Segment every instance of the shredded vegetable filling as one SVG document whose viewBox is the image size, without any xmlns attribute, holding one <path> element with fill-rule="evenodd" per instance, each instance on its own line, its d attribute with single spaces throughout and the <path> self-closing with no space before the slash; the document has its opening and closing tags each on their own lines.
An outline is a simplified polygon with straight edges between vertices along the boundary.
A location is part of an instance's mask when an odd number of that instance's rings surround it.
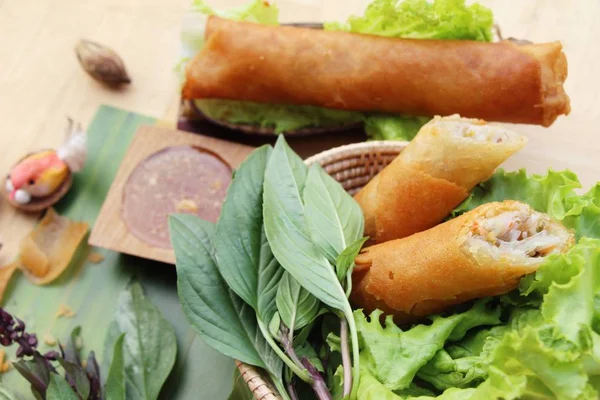
<svg viewBox="0 0 600 400">
<path fill-rule="evenodd" d="M 468 124 L 462 122 L 459 120 L 455 122 L 450 121 L 442 122 L 454 135 L 461 138 L 465 138 L 481 142 L 501 143 L 510 141 L 514 135 L 513 133 L 496 126 L 489 125 L 482 121 L 480 125 L 474 123 Z"/>
<path fill-rule="evenodd" d="M 521 211 L 508 211 L 481 220 L 475 221 L 468 235 L 470 244 L 476 248 L 485 248 L 495 259 L 506 255 L 510 256 L 534 258 L 542 258 L 554 252 L 558 252 L 564 243 L 564 238 L 559 234 L 551 231 L 547 217 L 539 213 L 528 213 Z"/>
</svg>

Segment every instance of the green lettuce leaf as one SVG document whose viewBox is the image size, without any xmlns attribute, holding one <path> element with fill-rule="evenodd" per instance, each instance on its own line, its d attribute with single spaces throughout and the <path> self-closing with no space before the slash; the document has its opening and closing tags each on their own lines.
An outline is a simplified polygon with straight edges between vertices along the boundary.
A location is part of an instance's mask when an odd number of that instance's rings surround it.
<svg viewBox="0 0 600 400">
<path fill-rule="evenodd" d="M 567 226 L 575 230 L 578 238 L 583 237 L 600 238 L 600 184 L 597 184 L 577 200 L 577 207 L 581 207 L 581 209 L 574 210 L 564 218 L 563 223 Z"/>
<path fill-rule="evenodd" d="M 361 113 L 304 105 L 264 104 L 252 102 L 216 99 L 195 100 L 196 106 L 209 118 L 225 121 L 235 124 L 248 124 L 263 128 L 272 128 L 275 133 L 287 132 L 309 127 L 333 127 L 362 122 L 362 117 Z"/>
<path fill-rule="evenodd" d="M 370 115 L 366 115 L 364 119 L 364 125 L 366 133 L 371 140 L 405 140 L 409 141 L 413 139 L 421 128 L 424 125 L 431 119 L 428 117 L 420 117 L 402 116 L 390 114 L 374 114 Z"/>
<path fill-rule="evenodd" d="M 268 25 L 278 25 L 279 21 L 279 10 L 276 4 L 262 0 L 254 0 L 245 5 L 225 10 L 216 10 L 210 7 L 202 0 L 194 0 L 192 4 L 193 10 L 206 15 L 216 15 L 223 18 L 239 21 L 244 21 L 258 23 Z"/>
<path fill-rule="evenodd" d="M 479 4 L 466 5 L 464 0 L 435 0 L 431 2 L 424 0 L 407 0 L 399 2 L 398 0 L 374 0 L 367 8 L 363 17 L 352 16 L 346 23 L 329 23 L 325 25 L 325 29 L 340 30 L 350 32 L 365 33 L 383 36 L 419 39 L 461 39 L 485 41 L 492 41 L 493 16 L 491 10 Z"/>
<path fill-rule="evenodd" d="M 574 190 L 582 187 L 576 175 L 570 171 L 557 172 L 550 169 L 546 175 L 528 174 L 524 168 L 514 172 L 509 172 L 499 169 L 491 178 L 475 187 L 470 196 L 453 212 L 453 216 L 469 211 L 485 203 L 510 199 L 525 202 L 538 211 L 546 213 L 556 219 L 561 220 L 571 213 L 579 213 L 581 209 L 581 199 Z"/>
<path fill-rule="evenodd" d="M 560 221 L 567 227 L 574 230 L 577 238 L 585 237 L 600 238 L 600 184 L 597 184 L 586 193 L 580 196 L 577 192 L 581 185 L 576 175 L 572 172 L 567 170 L 559 172 L 551 170 L 545 175 L 529 174 L 523 169 L 513 172 L 506 172 L 500 169 L 493 174 L 491 178 L 475 187 L 469 198 L 453 211 L 452 216 L 456 216 L 473 209 L 485 203 L 510 199 L 525 202 L 538 211 L 543 212 Z"/>
<path fill-rule="evenodd" d="M 424 392 L 423 390 L 415 389 L 406 392 L 396 393 L 381 383 L 367 371 L 363 369 L 360 378 L 360 382 L 357 393 L 357 398 L 363 400 L 426 400 L 430 399 L 449 400 L 464 400 L 471 399 L 476 389 L 461 389 L 455 388 L 449 389 L 439 396 L 431 395 L 419 395 L 419 392 Z"/>
<path fill-rule="evenodd" d="M 367 319 L 360 309 L 354 313 L 361 346 L 361 364 L 376 378 L 387 387 L 393 390 L 405 389 L 409 387 L 418 371 L 435 357 L 448 341 L 453 342 L 462 339 L 470 329 L 475 327 L 496 325 L 500 323 L 500 308 L 489 306 L 487 300 L 481 300 L 474 303 L 471 309 L 465 312 L 452 315 L 448 317 L 435 316 L 431 318 L 431 325 L 420 324 L 404 331 L 395 325 L 391 316 L 386 317 L 385 327 L 380 324 L 381 311 L 376 310 Z"/>
<path fill-rule="evenodd" d="M 539 211 L 547 213 L 575 231 L 578 241 L 566 254 L 549 256 L 536 273 L 523 279 L 517 290 L 489 301 L 488 305 L 499 304 L 501 322 L 492 326 L 471 325 L 459 335 L 444 336 L 442 326 L 435 324 L 436 318 L 447 320 L 459 317 L 472 310 L 443 317 L 432 317 L 432 325 L 417 325 L 405 331 L 395 327 L 389 317 L 384 328 L 372 321 L 365 324 L 364 316 L 357 315 L 362 352 L 363 369 L 358 398 L 375 399 L 455 398 L 462 399 L 597 399 L 600 387 L 600 185 L 596 185 L 586 193 L 579 195 L 580 184 L 575 174 L 568 171 L 558 172 L 550 171 L 545 175 L 528 175 L 523 171 L 510 172 L 498 171 L 487 181 L 477 187 L 469 198 L 452 215 L 458 215 L 486 202 L 512 199 L 526 202 Z M 412 332 L 418 332 L 419 339 L 403 349 L 403 344 Z M 433 390 L 429 396 L 415 397 L 423 389 Z M 436 340 L 430 340 L 436 331 Z"/>
<path fill-rule="evenodd" d="M 590 396 L 593 392 L 588 383 L 588 377 L 581 362 L 581 357 L 577 363 L 577 356 L 573 354 L 562 355 L 562 350 L 549 347 L 540 339 L 537 327 L 530 326 L 521 334 L 514 332 L 507 334 L 496 349 L 492 363 L 495 368 L 494 372 L 501 373 L 514 379 L 520 376 L 525 379 L 527 392 L 535 392 L 539 394 L 551 394 L 550 398 L 565 399 L 595 398 Z"/>
</svg>

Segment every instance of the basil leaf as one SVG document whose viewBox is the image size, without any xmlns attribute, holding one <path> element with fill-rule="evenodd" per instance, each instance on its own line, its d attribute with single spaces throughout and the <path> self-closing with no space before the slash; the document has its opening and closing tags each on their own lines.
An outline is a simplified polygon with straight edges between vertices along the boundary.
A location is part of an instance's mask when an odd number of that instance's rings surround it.
<svg viewBox="0 0 600 400">
<path fill-rule="evenodd" d="M 268 164 L 265 176 L 263 214 L 266 234 L 273 253 L 282 266 L 306 289 L 323 302 L 333 308 L 346 311 L 351 315 L 351 309 L 343 289 L 338 280 L 333 267 L 327 258 L 313 242 L 310 233 L 306 220 L 302 194 L 306 180 L 307 168 L 299 157 L 290 149 L 281 134 L 278 139 Z"/>
<path fill-rule="evenodd" d="M 171 239 L 175 251 L 178 280 L 178 293 L 185 315 L 192 326 L 204 341 L 219 352 L 243 362 L 266 369 L 277 378 L 281 377 L 282 363 L 262 336 L 253 310 L 230 289 L 220 274 L 213 256 L 212 240 L 214 229 L 212 224 L 192 215 L 178 214 L 169 216 Z"/>
<path fill-rule="evenodd" d="M 361 249 L 363 244 L 368 240 L 368 237 L 364 237 L 354 241 L 340 253 L 336 260 L 336 270 L 337 276 L 340 281 L 343 279 L 354 264 L 354 261 Z"/>
<path fill-rule="evenodd" d="M 35 391 L 41 394 L 45 393 L 50 381 L 50 368 L 44 358 L 38 354 L 34 354 L 33 360 L 21 360 L 12 364 L 18 372 L 31 384 L 32 391 Z"/>
<path fill-rule="evenodd" d="M 342 311 L 350 329 L 354 362 L 353 374 L 353 390 L 357 389 L 360 367 L 358 337 L 352 311 L 344 290 L 333 267 L 321 249 L 314 244 L 306 219 L 305 207 L 302 201 L 302 195 L 306 182 L 307 168 L 287 144 L 283 135 L 280 134 L 268 164 L 265 176 L 264 191 L 263 215 L 266 234 L 273 253 L 279 262 L 303 287 L 328 306 Z"/>
<path fill-rule="evenodd" d="M 278 340 L 280 339 L 280 332 L 281 320 L 280 316 L 278 312 L 275 312 L 268 325 L 268 329 L 272 337 L 273 337 Z"/>
<path fill-rule="evenodd" d="M 284 324 L 292 331 L 301 329 L 313 321 L 319 311 L 320 303 L 318 299 L 305 289 L 286 271 L 281 280 L 277 292 L 276 303 L 279 314 Z"/>
<path fill-rule="evenodd" d="M 364 229 L 364 219 L 362 211 L 358 204 L 343 188 L 337 181 L 330 176 L 317 164 L 313 164 L 309 170 L 303 195 L 305 210 L 305 215 L 313 242 L 326 254 L 330 262 L 334 263 L 341 252 L 351 244 L 362 237 Z"/>
<path fill-rule="evenodd" d="M 95 355 L 94 351 L 90 351 L 88 355 L 87 361 L 85 366 L 85 370 L 89 379 L 90 383 L 90 393 L 89 400 L 95 400 L 101 398 L 101 380 L 100 369 L 97 361 Z"/>
<path fill-rule="evenodd" d="M 90 383 L 85 370 L 80 366 L 74 363 L 64 360 L 66 359 L 58 358 L 58 361 L 65 371 L 65 376 L 66 380 L 70 385 L 74 387 L 79 397 L 84 399 L 88 399 L 90 392 Z"/>
<path fill-rule="evenodd" d="M 105 396 L 106 400 L 125 400 L 126 392 L 123 347 L 123 345 L 125 334 L 121 334 L 115 342 L 112 354 L 112 357 L 105 386 Z"/>
<path fill-rule="evenodd" d="M 80 352 L 78 347 L 78 343 L 81 339 L 80 340 L 81 334 L 81 327 L 77 326 L 72 330 L 64 350 L 64 358 L 65 360 L 78 365 L 81 365 Z"/>
<path fill-rule="evenodd" d="M 229 188 L 216 229 L 214 241 L 217 263 L 221 274 L 231 289 L 247 303 L 253 307 L 259 319 L 266 322 L 270 321 L 276 311 L 275 300 L 278 285 L 284 270 L 280 266 L 271 251 L 264 232 L 262 211 L 264 174 L 272 150 L 270 146 L 266 145 L 255 150 L 240 166 Z"/>
<path fill-rule="evenodd" d="M 171 325 L 162 315 L 159 309 L 150 302 L 144 295 L 142 287 L 138 282 L 133 282 L 121 293 L 113 320 L 110 326 L 105 343 L 105 352 L 109 353 L 114 349 L 115 343 L 122 334 L 126 333 L 123 346 L 127 397 L 137 399 L 153 400 L 157 398 L 161 388 L 170 373 L 175 361 L 177 349 L 175 333 Z"/>
<path fill-rule="evenodd" d="M 46 400 L 80 400 L 80 398 L 72 389 L 67 381 L 59 375 L 53 372 L 50 376 L 50 382 L 48 388 L 46 392 Z M 84 397 L 85 400 L 88 397 Z"/>
</svg>

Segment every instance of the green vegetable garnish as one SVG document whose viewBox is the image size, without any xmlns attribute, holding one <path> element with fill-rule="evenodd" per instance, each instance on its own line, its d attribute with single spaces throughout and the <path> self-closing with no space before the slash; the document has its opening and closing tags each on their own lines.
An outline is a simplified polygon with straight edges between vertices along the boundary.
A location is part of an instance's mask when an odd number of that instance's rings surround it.
<svg viewBox="0 0 600 400">
<path fill-rule="evenodd" d="M 402 332 L 389 317 L 383 327 L 377 320 L 378 312 L 372 315 L 370 323 L 361 312 L 355 312 L 361 345 L 361 381 L 358 391 L 359 398 L 364 399 L 510 399 L 525 398 L 596 399 L 600 388 L 600 306 L 600 185 L 596 185 L 582 196 L 576 192 L 580 185 L 575 174 L 569 171 L 559 172 L 549 171 L 547 175 L 528 175 L 523 170 L 509 173 L 498 171 L 487 181 L 477 186 L 470 197 L 453 214 L 458 215 L 487 202 L 509 199 L 523 201 L 539 211 L 547 213 L 575 231 L 579 242 L 565 254 L 549 256 L 536 273 L 522 278 L 519 289 L 502 296 L 476 301 L 470 310 L 442 317 L 433 315 L 431 325 L 417 325 Z M 460 335 L 452 337 L 441 322 L 465 317 L 472 325 L 465 325 Z"/>
<path fill-rule="evenodd" d="M 468 6 L 464 0 L 436 0 L 432 2 L 425 0 L 374 0 L 367 8 L 363 17 L 350 17 L 346 23 L 329 23 L 325 24 L 326 29 L 393 37 L 417 39 L 446 39 L 492 41 L 493 16 L 491 10 L 477 3 Z"/>
<path fill-rule="evenodd" d="M 145 296 L 141 284 L 133 282 L 122 292 L 114 318 L 107 334 L 104 355 L 105 367 L 103 376 L 94 352 L 90 351 L 86 359 L 81 358 L 81 327 L 74 328 L 70 336 L 59 351 L 52 350 L 42 355 L 38 350 L 38 341 L 36 335 L 28 332 L 24 322 L 13 316 L 0 307 L 0 345 L 5 347 L 18 346 L 16 353 L 17 361 L 13 362 L 14 367 L 31 385 L 31 398 L 53 400 L 76 400 L 80 399 L 95 400 L 123 400 L 131 398 L 143 400 L 154 400 L 158 398 L 161 389 L 175 362 L 177 347 L 174 330 L 161 313 Z M 0 399 L 13 399 L 12 395 L 0 387 Z M 104 375 L 106 380 L 103 386 Z"/>
</svg>

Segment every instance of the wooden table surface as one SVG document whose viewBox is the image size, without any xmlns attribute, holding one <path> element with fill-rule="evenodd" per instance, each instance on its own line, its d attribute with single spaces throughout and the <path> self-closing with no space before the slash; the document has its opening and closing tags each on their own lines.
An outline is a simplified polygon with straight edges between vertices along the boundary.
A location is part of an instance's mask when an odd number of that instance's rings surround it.
<svg viewBox="0 0 600 400">
<path fill-rule="evenodd" d="M 19 157 L 32 150 L 57 146 L 65 137 L 64 128 L 67 115 L 87 125 L 100 104 L 109 104 L 174 122 L 177 114 L 179 84 L 173 66 L 178 62 L 180 23 L 189 0 L 0 0 L 0 150 L 0 174 L 4 174 Z M 520 126 L 516 128 L 531 137 L 528 147 L 508 162 L 507 168 L 525 167 L 534 172 L 543 172 L 549 167 L 559 170 L 569 168 L 577 173 L 586 188 L 600 179 L 600 50 L 598 42 L 600 35 L 600 2 L 596 0 L 581 0 L 569 2 L 562 0 L 509 0 L 500 1 L 485 0 L 481 2 L 492 8 L 505 36 L 524 38 L 537 42 L 561 40 L 569 63 L 569 76 L 565 87 L 572 100 L 572 113 L 567 117 L 562 117 L 550 128 Z M 121 90 L 109 90 L 91 79 L 83 72 L 75 58 L 73 44 L 82 37 L 98 41 L 115 49 L 124 59 L 133 81 L 130 86 Z M 318 21 L 344 18 L 350 14 L 361 13 L 368 0 L 279 0 L 282 21 Z M 0 206 L 0 235 L 4 243 L 0 256 L 0 266 L 14 258 L 19 240 L 32 226 L 37 217 L 15 213 L 5 201 Z M 211 0 L 209 4 L 221 7 L 244 4 L 245 0 Z"/>
</svg>

